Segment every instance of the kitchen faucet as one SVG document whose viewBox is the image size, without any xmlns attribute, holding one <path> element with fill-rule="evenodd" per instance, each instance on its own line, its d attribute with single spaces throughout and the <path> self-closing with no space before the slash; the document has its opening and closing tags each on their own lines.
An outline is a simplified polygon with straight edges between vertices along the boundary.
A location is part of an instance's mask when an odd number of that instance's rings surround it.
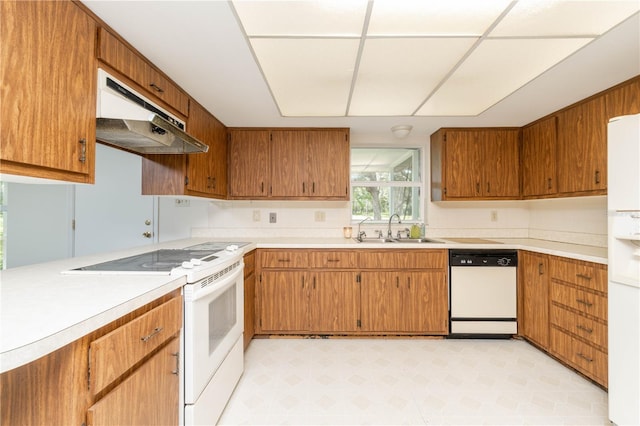
<svg viewBox="0 0 640 426">
<path fill-rule="evenodd" d="M 392 214 L 389 220 L 388 225 L 388 229 L 387 236 L 388 238 L 392 238 L 391 223 L 392 220 L 394 216 L 396 216 L 398 220 L 398 224 L 400 224 L 402 223 L 399 215 L 397 214 Z"/>
<path fill-rule="evenodd" d="M 358 229 L 357 240 L 361 242 L 364 236 L 365 238 L 366 234 L 364 231 L 360 231 L 360 225 L 366 221 L 371 219 L 370 217 L 366 217 L 366 218 L 359 222 L 358 225 Z"/>
</svg>

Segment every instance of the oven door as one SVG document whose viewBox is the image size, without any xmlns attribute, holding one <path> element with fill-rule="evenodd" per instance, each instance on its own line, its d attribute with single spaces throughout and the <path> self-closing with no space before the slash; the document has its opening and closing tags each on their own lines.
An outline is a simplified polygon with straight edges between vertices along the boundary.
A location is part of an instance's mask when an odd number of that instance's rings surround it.
<svg viewBox="0 0 640 426">
<path fill-rule="evenodd" d="M 202 284 L 213 277 L 206 278 L 195 283 L 186 285 L 184 289 L 185 299 L 184 348 L 184 379 L 185 389 L 184 400 L 185 404 L 194 404 L 222 362 L 238 339 L 242 336 L 244 316 L 243 311 L 243 265 L 241 261 L 239 266 L 212 284 L 203 287 Z"/>
</svg>

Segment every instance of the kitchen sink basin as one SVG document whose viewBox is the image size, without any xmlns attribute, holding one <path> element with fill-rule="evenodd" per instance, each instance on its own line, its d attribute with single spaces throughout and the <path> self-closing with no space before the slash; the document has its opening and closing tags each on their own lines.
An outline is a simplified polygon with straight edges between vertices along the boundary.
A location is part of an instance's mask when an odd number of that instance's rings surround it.
<svg viewBox="0 0 640 426">
<path fill-rule="evenodd" d="M 424 243 L 442 243 L 442 241 L 426 238 L 411 239 L 405 238 L 401 239 L 393 238 L 365 238 L 361 239 L 356 239 L 357 242 L 362 243 L 411 243 L 415 244 Z"/>
</svg>

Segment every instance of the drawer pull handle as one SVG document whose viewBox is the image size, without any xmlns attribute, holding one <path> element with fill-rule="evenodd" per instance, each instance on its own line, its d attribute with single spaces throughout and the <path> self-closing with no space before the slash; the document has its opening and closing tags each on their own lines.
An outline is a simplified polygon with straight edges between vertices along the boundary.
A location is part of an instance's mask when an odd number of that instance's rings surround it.
<svg viewBox="0 0 640 426">
<path fill-rule="evenodd" d="M 588 362 L 593 362 L 593 359 L 588 357 L 581 353 L 577 353 L 577 355 L 581 358 L 582 358 Z"/>
<path fill-rule="evenodd" d="M 142 337 L 141 336 L 141 341 L 146 342 L 159 333 L 163 330 L 163 327 L 156 327 L 149 335 Z"/>
<path fill-rule="evenodd" d="M 179 364 L 180 366 L 179 359 L 179 352 L 177 352 L 170 355 L 177 357 L 176 358 L 176 369 L 171 372 L 172 374 L 179 375 Z"/>
<path fill-rule="evenodd" d="M 590 334 L 593 332 L 593 329 L 589 328 L 579 324 L 579 325 L 576 326 L 577 329 L 584 331 Z"/>
<path fill-rule="evenodd" d="M 339 259 L 329 259 L 326 261 L 336 263 L 340 261 Z"/>
<path fill-rule="evenodd" d="M 284 262 L 282 263 L 290 262 L 290 259 L 278 259 L 278 262 Z"/>
<path fill-rule="evenodd" d="M 593 305 L 594 304 L 587 301 L 580 299 L 576 299 L 576 303 L 577 302 L 581 304 L 586 305 L 588 307 L 592 307 Z"/>
<path fill-rule="evenodd" d="M 581 274 L 576 274 L 576 277 L 581 278 L 587 280 L 591 280 L 592 278 L 592 277 L 587 275 Z"/>
<path fill-rule="evenodd" d="M 150 83 L 149 85 L 156 91 L 160 93 L 163 93 L 164 91 L 163 89 L 154 83 Z"/>
</svg>

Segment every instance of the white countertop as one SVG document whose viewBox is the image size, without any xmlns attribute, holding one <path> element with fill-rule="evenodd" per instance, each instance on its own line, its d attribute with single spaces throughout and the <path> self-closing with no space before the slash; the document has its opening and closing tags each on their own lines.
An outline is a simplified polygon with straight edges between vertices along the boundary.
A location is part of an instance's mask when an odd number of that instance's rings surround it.
<svg viewBox="0 0 640 426">
<path fill-rule="evenodd" d="M 184 277 L 177 278 L 166 275 L 123 275 L 103 274 L 69 275 L 60 273 L 66 270 L 163 248 L 180 248 L 215 240 L 211 238 L 195 238 L 139 247 L 112 253 L 74 258 L 5 270 L 0 273 L 0 373 L 25 364 L 54 351 L 144 305 L 186 284 Z M 403 248 L 425 249 L 448 248 L 521 249 L 599 263 L 607 264 L 607 249 L 603 248 L 529 239 L 491 239 L 495 244 L 466 244 L 453 242 L 438 238 L 442 243 L 417 244 L 413 243 L 358 243 L 354 240 L 333 238 L 321 239 L 282 238 L 278 239 L 257 239 L 242 248 L 245 252 L 257 248 L 359 248 L 384 249 Z"/>
</svg>

